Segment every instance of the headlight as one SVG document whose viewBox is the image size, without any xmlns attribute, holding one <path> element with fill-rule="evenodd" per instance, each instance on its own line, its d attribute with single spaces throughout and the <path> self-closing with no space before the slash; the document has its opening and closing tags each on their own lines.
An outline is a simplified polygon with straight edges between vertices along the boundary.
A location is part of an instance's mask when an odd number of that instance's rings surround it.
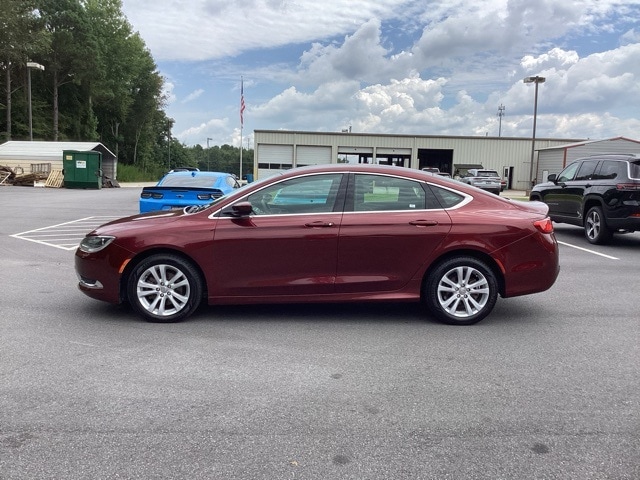
<svg viewBox="0 0 640 480">
<path fill-rule="evenodd" d="M 79 247 L 81 251 L 88 253 L 92 253 L 97 252 L 107 247 L 116 237 L 110 236 L 86 236 L 80 243 Z"/>
</svg>

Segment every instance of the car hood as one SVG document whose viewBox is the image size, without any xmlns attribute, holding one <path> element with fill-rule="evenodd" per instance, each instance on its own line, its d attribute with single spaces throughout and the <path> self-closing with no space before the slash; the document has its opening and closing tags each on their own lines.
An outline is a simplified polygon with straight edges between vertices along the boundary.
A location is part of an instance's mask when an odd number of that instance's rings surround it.
<svg viewBox="0 0 640 480">
<path fill-rule="evenodd" d="M 123 231 L 130 233 L 135 230 L 146 230 L 157 225 L 165 225 L 176 221 L 185 215 L 182 210 L 173 210 L 171 211 L 161 211 L 135 215 L 118 219 L 107 223 L 100 226 L 90 233 L 98 235 L 112 235 L 116 236 Z"/>
</svg>

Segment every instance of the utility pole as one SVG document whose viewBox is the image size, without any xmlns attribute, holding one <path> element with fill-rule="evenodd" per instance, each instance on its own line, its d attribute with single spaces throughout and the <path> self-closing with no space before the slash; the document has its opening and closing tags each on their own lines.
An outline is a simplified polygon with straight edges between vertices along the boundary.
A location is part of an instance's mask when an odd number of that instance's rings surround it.
<svg viewBox="0 0 640 480">
<path fill-rule="evenodd" d="M 505 110 L 505 106 L 501 104 L 498 108 L 498 112 L 497 114 L 499 117 L 499 135 L 497 136 L 501 137 L 501 128 L 502 118 L 505 114 L 504 112 Z"/>
</svg>

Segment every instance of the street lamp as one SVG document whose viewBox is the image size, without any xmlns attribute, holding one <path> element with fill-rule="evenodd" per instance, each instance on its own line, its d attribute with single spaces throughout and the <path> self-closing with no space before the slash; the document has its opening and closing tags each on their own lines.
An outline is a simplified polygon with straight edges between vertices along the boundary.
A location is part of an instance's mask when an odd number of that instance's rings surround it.
<svg viewBox="0 0 640 480">
<path fill-rule="evenodd" d="M 535 85 L 534 107 L 533 124 L 532 145 L 531 150 L 531 158 L 529 182 L 532 188 L 533 186 L 533 169 L 534 159 L 535 145 L 536 131 L 537 113 L 538 91 L 538 85 L 546 81 L 546 77 L 536 76 L 531 76 L 523 79 L 524 83 L 528 84 L 533 82 Z"/>
<path fill-rule="evenodd" d="M 207 137 L 207 170 L 210 171 L 210 158 L 209 141 L 211 141 L 214 139 Z"/>
<path fill-rule="evenodd" d="M 30 141 L 33 141 L 32 111 L 31 85 L 31 69 L 34 68 L 44 71 L 45 67 L 39 63 L 33 62 L 26 62 L 28 77 L 28 105 L 29 125 L 29 129 Z"/>
</svg>

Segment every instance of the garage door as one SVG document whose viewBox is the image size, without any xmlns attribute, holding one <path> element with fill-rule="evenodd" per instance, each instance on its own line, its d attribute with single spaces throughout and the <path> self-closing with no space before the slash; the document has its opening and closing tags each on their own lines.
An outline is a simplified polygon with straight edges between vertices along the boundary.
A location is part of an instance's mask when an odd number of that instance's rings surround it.
<svg viewBox="0 0 640 480">
<path fill-rule="evenodd" d="M 297 158 L 296 166 L 302 166 L 324 164 L 331 164 L 331 146 L 302 146 L 298 145 L 296 150 Z"/>
<path fill-rule="evenodd" d="M 258 178 L 264 178 L 292 168 L 293 164 L 293 145 L 278 145 L 260 144 L 258 147 Z"/>
</svg>

